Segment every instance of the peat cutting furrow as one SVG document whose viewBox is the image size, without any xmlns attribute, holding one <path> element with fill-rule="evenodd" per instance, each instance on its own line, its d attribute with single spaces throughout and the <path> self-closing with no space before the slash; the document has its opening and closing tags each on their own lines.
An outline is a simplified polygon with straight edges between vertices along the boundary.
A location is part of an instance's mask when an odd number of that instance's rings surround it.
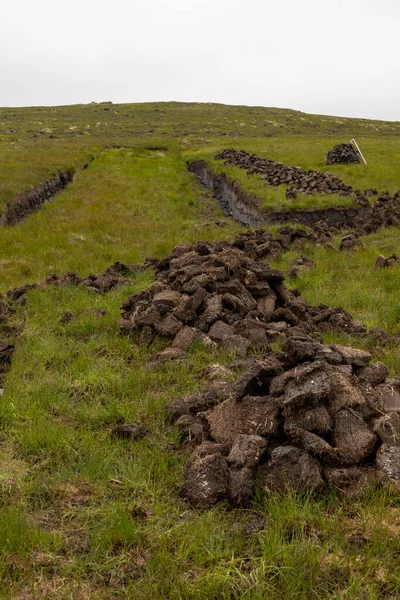
<svg viewBox="0 0 400 600">
<path fill-rule="evenodd" d="M 59 172 L 55 177 L 52 177 L 33 189 L 22 193 L 5 204 L 3 210 L 1 222 L 5 225 L 15 225 L 36 210 L 40 205 L 49 200 L 59 193 L 63 191 L 66 187 L 73 179 L 73 173 L 70 171 Z"/>
<path fill-rule="evenodd" d="M 213 192 L 225 214 L 234 219 L 244 226 L 258 227 L 264 224 L 264 217 L 261 212 L 261 200 L 253 196 L 248 195 L 236 182 L 229 180 L 225 174 L 218 175 L 213 173 L 205 161 L 195 161 L 188 164 L 188 169 L 198 178 L 202 185 Z"/>
<path fill-rule="evenodd" d="M 331 227 L 343 227 L 358 214 L 360 209 L 356 208 L 340 209 L 331 208 L 325 209 L 294 211 L 261 211 L 261 199 L 247 194 L 236 181 L 232 181 L 224 174 L 214 174 L 205 161 L 196 161 L 189 163 L 189 169 L 207 189 L 212 190 L 220 205 L 226 214 L 245 226 L 259 227 L 263 225 L 284 223 L 294 221 L 310 227 L 315 226 L 317 222 L 326 221 Z"/>
<path fill-rule="evenodd" d="M 12 303 L 7 303 L 0 293 L 0 371 L 0 397 L 3 393 L 3 385 L 5 374 L 9 370 L 14 352 L 14 345 L 11 340 L 17 333 L 16 329 L 12 326 L 11 321 L 14 310 Z"/>
<path fill-rule="evenodd" d="M 318 227 L 322 224 L 334 233 L 343 228 L 356 230 L 359 235 L 375 232 L 380 226 L 400 226 L 400 204 L 397 194 L 393 198 L 386 192 L 382 193 L 372 206 L 364 206 L 345 208 L 337 208 L 277 211 L 261 211 L 262 200 L 246 193 L 237 182 L 231 180 L 224 174 L 215 174 L 204 160 L 189 163 L 188 168 L 206 188 L 212 190 L 220 205 L 226 214 L 245 226 L 259 227 L 264 225 L 281 224 L 289 222 L 298 223 L 313 228 Z"/>
<path fill-rule="evenodd" d="M 358 214 L 361 209 L 355 208 L 329 208 L 325 209 L 319 209 L 295 211 L 280 211 L 264 213 L 264 224 L 279 224 L 286 223 L 290 221 L 299 223 L 312 228 L 319 222 L 324 221 L 331 227 L 339 228 L 346 227 L 351 227 L 350 223 Z"/>
</svg>

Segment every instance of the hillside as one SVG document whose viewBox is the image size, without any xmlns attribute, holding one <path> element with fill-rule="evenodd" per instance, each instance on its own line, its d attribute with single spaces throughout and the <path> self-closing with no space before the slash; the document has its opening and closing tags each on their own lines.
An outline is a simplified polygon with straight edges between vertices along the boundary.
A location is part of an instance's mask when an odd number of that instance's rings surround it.
<svg viewBox="0 0 400 600">
<path fill-rule="evenodd" d="M 0 230 L 1 316 L 0 501 L 0 590 L 3 598 L 121 598 L 220 599 L 399 598 L 400 590 L 398 569 L 400 510 L 399 502 L 400 368 L 399 255 L 400 123 L 330 117 L 280 109 L 171 102 L 122 105 L 107 103 L 74 106 L 0 109 L 0 204 L 4 215 Z M 289 378 L 311 360 L 324 384 L 346 379 L 342 392 L 306 393 L 332 420 L 314 436 L 329 446 L 329 460 L 290 433 L 287 406 L 272 418 L 277 428 L 253 465 L 254 479 L 235 496 L 231 488 L 199 502 L 188 490 L 188 474 L 202 457 L 199 442 L 217 443 L 216 406 L 228 405 L 238 381 L 261 360 L 273 360 L 270 374 L 265 366 L 255 394 L 253 377 L 246 384 L 248 397 L 282 397 L 296 393 L 272 377 Z M 269 487 L 274 447 L 294 443 L 318 469 L 318 485 L 287 490 Z M 326 153 L 334 146 L 355 136 L 369 164 L 325 165 Z M 357 415 L 368 443 L 349 460 L 341 446 L 360 447 L 356 423 L 346 444 L 339 441 L 337 413 L 342 409 Z M 230 446 L 211 455 L 230 477 L 236 473 Z M 225 149 L 241 150 L 245 166 L 214 158 Z M 199 182 L 189 164 L 201 161 L 213 181 Z M 67 171 L 71 175 L 54 194 L 48 182 Z M 372 407 L 373 399 L 389 394 L 392 408 Z M 199 403 L 190 413 L 179 413 L 186 396 Z M 262 232 L 243 225 L 242 215 L 262 224 Z M 385 447 L 390 449 L 394 474 L 387 476 Z M 5 224 L 11 206 L 24 218 Z M 302 359 L 290 340 L 309 345 Z M 380 475 L 363 489 L 361 473 Z M 230 335 L 213 333 L 211 326 L 221 322 Z M 354 404 L 333 406 L 349 394 Z M 349 347 L 364 351 L 349 360 Z M 318 184 L 322 191 L 310 192 L 306 185 Z M 221 440 L 229 429 L 228 419 L 222 429 Z M 267 316 L 268 299 L 275 298 Z"/>
<path fill-rule="evenodd" d="M 1 202 L 40 182 L 55 171 L 67 168 L 79 168 L 101 149 L 111 147 L 134 146 L 147 140 L 149 145 L 157 145 L 157 139 L 162 139 L 165 146 L 171 140 L 186 145 L 193 143 L 198 146 L 222 137 L 222 144 L 229 146 L 233 140 L 242 140 L 246 138 L 272 138 L 296 135 L 331 138 L 333 142 L 349 137 L 396 138 L 400 133 L 400 123 L 312 115 L 290 110 L 256 107 L 229 106 L 214 104 L 186 104 L 173 102 L 117 105 L 108 103 L 60 107 L 0 108 L 0 144 L 3 169 L 0 181 L 0 198 Z M 4 173 L 7 167 L 7 178 Z"/>
</svg>

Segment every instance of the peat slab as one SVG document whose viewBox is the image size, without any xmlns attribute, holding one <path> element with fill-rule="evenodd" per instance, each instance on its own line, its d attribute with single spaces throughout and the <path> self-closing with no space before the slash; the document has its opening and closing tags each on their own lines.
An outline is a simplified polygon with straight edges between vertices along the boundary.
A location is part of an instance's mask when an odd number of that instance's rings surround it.
<svg viewBox="0 0 400 600">
<path fill-rule="evenodd" d="M 248 195 L 236 182 L 229 180 L 225 174 L 214 174 L 205 161 L 194 161 L 189 163 L 188 167 L 189 171 L 193 173 L 205 187 L 213 192 L 225 214 L 245 226 L 259 226 L 263 224 L 264 220 L 261 210 L 261 200 L 253 196 Z"/>
<path fill-rule="evenodd" d="M 185 470 L 185 492 L 189 503 L 195 508 L 209 508 L 223 500 L 237 506 L 249 506 L 252 501 L 256 482 L 270 492 L 321 492 L 331 487 L 350 497 L 363 492 L 372 485 L 388 484 L 400 492 L 400 378 L 385 381 L 377 386 L 363 378 L 356 349 L 341 347 L 340 358 L 327 362 L 338 351 L 335 346 L 316 345 L 310 336 L 293 334 L 279 352 L 268 352 L 254 360 L 237 381 L 220 385 L 218 395 L 210 396 L 210 392 L 197 396 L 194 404 L 191 396 L 175 399 L 169 407 L 172 418 L 186 435 L 185 447 L 191 451 Z M 315 345 L 314 352 L 308 353 L 308 360 L 294 363 L 292 345 Z M 382 385 L 397 399 L 383 413 L 378 407 L 382 393 Z M 364 352 L 363 360 L 369 363 L 371 356 Z M 321 353 L 327 356 L 321 360 Z"/>
</svg>

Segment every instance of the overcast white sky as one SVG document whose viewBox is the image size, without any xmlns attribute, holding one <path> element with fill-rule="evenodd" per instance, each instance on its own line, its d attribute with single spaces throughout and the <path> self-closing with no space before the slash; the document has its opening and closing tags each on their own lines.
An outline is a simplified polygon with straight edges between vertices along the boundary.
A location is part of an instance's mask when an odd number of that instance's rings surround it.
<svg viewBox="0 0 400 600">
<path fill-rule="evenodd" d="M 271 106 L 296 109 L 314 113 L 393 120 L 400 120 L 400 0 L 0 0 L 0 106 L 57 105 L 96 101 L 131 102 L 171 100 Z"/>
</svg>

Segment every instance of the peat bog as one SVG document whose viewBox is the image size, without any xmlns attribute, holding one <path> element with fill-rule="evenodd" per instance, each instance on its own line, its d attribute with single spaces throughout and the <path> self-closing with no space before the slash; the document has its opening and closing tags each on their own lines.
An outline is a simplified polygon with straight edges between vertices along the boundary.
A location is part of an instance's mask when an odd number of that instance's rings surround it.
<svg viewBox="0 0 400 600">
<path fill-rule="evenodd" d="M 399 232 L 398 163 L 400 156 L 400 124 L 307 115 L 290 110 L 173 103 L 118 105 L 109 104 L 0 110 L 0 195 L 4 218 L 0 230 L 0 342 L 0 589 L 3 598 L 169 598 L 174 599 L 397 598 L 399 594 L 400 391 Z M 326 164 L 327 151 L 356 136 L 369 164 Z"/>
</svg>

